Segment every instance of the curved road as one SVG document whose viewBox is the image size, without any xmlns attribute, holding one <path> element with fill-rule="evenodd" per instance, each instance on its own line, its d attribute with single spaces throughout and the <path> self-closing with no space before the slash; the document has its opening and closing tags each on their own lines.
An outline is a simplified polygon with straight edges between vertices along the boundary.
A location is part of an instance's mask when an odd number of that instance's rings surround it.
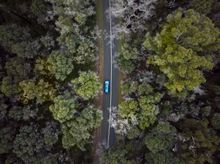
<svg viewBox="0 0 220 164">
<path fill-rule="evenodd" d="M 103 107 L 102 105 L 103 113 L 103 120 L 101 130 L 101 138 L 103 145 L 104 143 L 105 148 L 109 148 L 110 147 L 114 144 L 115 140 L 115 136 L 113 128 L 111 128 L 108 121 L 111 116 L 110 114 L 111 112 L 111 108 L 109 107 L 113 107 L 118 105 L 119 93 L 119 73 L 118 69 L 114 66 L 114 58 L 116 54 L 117 42 L 115 39 L 111 39 L 112 37 L 112 31 L 113 19 L 110 13 L 111 7 L 110 0 L 102 0 L 103 10 L 104 22 L 103 29 L 108 36 L 111 36 L 109 37 L 104 37 L 104 80 L 110 80 L 110 93 L 108 94 L 103 93 Z"/>
</svg>

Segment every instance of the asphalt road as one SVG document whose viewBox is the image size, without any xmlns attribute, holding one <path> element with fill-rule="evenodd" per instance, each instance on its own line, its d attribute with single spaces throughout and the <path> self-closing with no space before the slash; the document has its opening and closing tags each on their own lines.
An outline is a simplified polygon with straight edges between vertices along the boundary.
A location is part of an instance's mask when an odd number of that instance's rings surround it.
<svg viewBox="0 0 220 164">
<path fill-rule="evenodd" d="M 115 142 L 115 138 L 114 129 L 110 127 L 109 122 L 110 113 L 111 113 L 110 107 L 113 107 L 118 105 L 119 97 L 119 71 L 114 65 L 114 58 L 116 54 L 117 48 L 117 41 L 113 39 L 111 39 L 111 35 L 112 31 L 111 28 L 113 26 L 114 20 L 108 11 L 111 7 L 110 6 L 110 0 L 103 0 L 103 7 L 104 25 L 103 27 L 106 34 L 110 37 L 106 37 L 104 40 L 104 80 L 110 80 L 111 85 L 110 86 L 110 93 L 108 94 L 103 93 L 103 107 L 102 105 L 103 113 L 103 120 L 101 130 L 101 136 L 102 142 L 106 148 L 107 148 L 111 147 L 114 143 Z"/>
</svg>

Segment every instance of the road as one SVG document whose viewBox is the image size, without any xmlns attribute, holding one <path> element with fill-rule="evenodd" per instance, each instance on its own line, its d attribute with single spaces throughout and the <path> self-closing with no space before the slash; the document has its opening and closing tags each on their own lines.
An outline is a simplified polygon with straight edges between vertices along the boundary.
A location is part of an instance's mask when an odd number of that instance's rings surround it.
<svg viewBox="0 0 220 164">
<path fill-rule="evenodd" d="M 111 147 L 114 143 L 115 142 L 115 138 L 114 129 L 110 127 L 109 123 L 108 121 L 110 117 L 111 109 L 110 107 L 113 107 L 118 105 L 119 97 L 119 71 L 114 65 L 114 58 L 116 54 L 117 48 L 117 41 L 113 39 L 111 39 L 112 33 L 112 28 L 111 28 L 114 22 L 114 21 L 110 13 L 111 12 L 108 12 L 111 7 L 110 0 L 104 0 L 102 1 L 103 5 L 103 11 L 104 21 L 103 19 L 104 24 L 103 27 L 105 32 L 109 37 L 105 38 L 104 41 L 104 76 L 103 74 L 104 80 L 110 80 L 111 83 L 110 88 L 110 94 L 103 94 L 103 101 L 102 105 L 103 113 L 103 120 L 101 130 L 101 136 L 102 142 L 106 148 L 107 148 Z"/>
</svg>

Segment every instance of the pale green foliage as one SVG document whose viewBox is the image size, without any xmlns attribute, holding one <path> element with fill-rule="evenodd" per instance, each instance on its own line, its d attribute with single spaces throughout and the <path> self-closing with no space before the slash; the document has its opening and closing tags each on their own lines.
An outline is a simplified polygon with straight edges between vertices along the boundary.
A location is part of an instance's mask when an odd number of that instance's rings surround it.
<svg viewBox="0 0 220 164">
<path fill-rule="evenodd" d="M 26 103 L 30 100 L 36 99 L 38 103 L 42 103 L 46 101 L 50 101 L 53 100 L 56 94 L 56 91 L 51 84 L 47 82 L 42 79 L 41 79 L 37 82 L 36 82 L 32 80 L 25 80 L 20 82 L 19 84 L 21 91 L 22 92 L 21 97 L 24 103 Z"/>
<path fill-rule="evenodd" d="M 165 122 L 160 122 L 155 129 L 152 130 L 145 138 L 145 143 L 148 149 L 153 153 L 158 153 L 160 151 L 164 150 L 171 149 L 172 145 L 172 143 L 174 140 L 174 136 L 175 128 L 170 125 L 169 123 Z"/>
<path fill-rule="evenodd" d="M 133 99 L 129 99 L 122 101 L 119 105 L 119 115 L 123 118 L 127 118 L 131 121 L 135 118 L 137 122 L 138 127 L 143 130 L 143 129 L 147 128 L 154 123 L 157 119 L 157 115 L 159 111 L 157 104 L 160 100 L 162 96 L 162 95 L 154 91 L 153 87 L 149 84 L 145 82 L 142 83 L 138 85 L 137 83 L 131 82 L 130 83 L 126 83 L 126 86 L 122 86 L 127 88 L 130 95 L 132 95 L 136 94 L 137 98 L 137 100 Z"/>
<path fill-rule="evenodd" d="M 141 113 L 138 118 L 139 120 L 139 127 L 142 129 L 144 129 L 148 127 L 152 124 L 157 120 L 157 117 L 156 117 L 159 112 L 159 110 L 156 104 L 160 99 L 160 94 L 156 94 L 158 95 L 150 96 L 141 96 L 139 100 L 139 104 L 141 108 Z"/>
<path fill-rule="evenodd" d="M 121 116 L 124 117 L 131 117 L 136 114 L 136 113 L 139 109 L 138 108 L 138 104 L 135 100 L 129 99 L 131 100 L 126 100 L 121 102 L 119 105 L 119 111 Z"/>
<path fill-rule="evenodd" d="M 72 81 L 75 90 L 77 94 L 86 100 L 94 98 L 100 92 L 101 84 L 99 78 L 96 74 L 97 73 L 89 71 L 87 72 L 81 72 L 78 78 L 77 78 L 73 80 Z"/>
<path fill-rule="evenodd" d="M 53 100 L 54 104 L 52 104 L 49 108 L 52 113 L 55 120 L 57 120 L 61 123 L 62 123 L 71 119 L 74 117 L 74 113 L 76 112 L 76 103 L 74 99 L 67 95 L 63 96 L 58 96 Z"/>
<path fill-rule="evenodd" d="M 191 90 L 193 89 L 205 81 L 202 71 L 212 69 L 213 65 L 212 60 L 210 54 L 211 53 L 220 49 L 220 38 L 219 40 L 220 33 L 219 29 L 215 28 L 214 25 L 209 18 L 201 15 L 193 10 L 189 10 L 185 12 L 181 9 L 179 9 L 172 14 L 168 15 L 166 23 L 162 27 L 162 31 L 152 38 L 148 35 L 144 43 L 144 45 L 147 49 L 152 51 L 154 55 L 149 57 L 148 64 L 156 66 L 167 76 L 167 82 L 165 85 L 172 93 L 181 92 L 185 90 Z"/>
<path fill-rule="evenodd" d="M 81 112 L 79 116 L 77 116 L 71 120 L 66 122 L 63 124 L 62 125 L 62 131 L 63 135 L 62 140 L 63 147 L 66 149 L 68 149 L 75 146 L 82 150 L 83 151 L 85 151 L 85 148 L 86 144 L 90 143 L 90 140 L 92 135 L 92 131 L 100 125 L 102 118 L 101 110 L 100 112 L 99 110 L 92 107 L 87 107 Z"/>
</svg>

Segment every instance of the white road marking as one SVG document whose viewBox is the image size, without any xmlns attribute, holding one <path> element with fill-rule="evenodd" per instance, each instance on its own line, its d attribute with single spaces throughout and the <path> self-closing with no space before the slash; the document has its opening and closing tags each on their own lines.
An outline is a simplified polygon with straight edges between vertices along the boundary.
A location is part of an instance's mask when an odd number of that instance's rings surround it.
<svg viewBox="0 0 220 164">
<path fill-rule="evenodd" d="M 111 127 L 110 123 L 111 117 L 112 108 L 111 110 L 112 106 L 112 64 L 113 56 L 112 52 L 113 54 L 112 48 L 113 50 L 112 37 L 112 23 L 111 8 L 111 0 L 109 0 L 109 18 L 110 24 L 109 22 L 110 26 L 110 35 L 109 33 L 110 37 L 110 58 L 111 56 L 110 62 L 111 66 L 110 71 L 110 97 L 109 112 L 109 116 L 108 131 L 107 146 L 107 148 L 109 148 L 110 138 L 110 133 Z"/>
</svg>

